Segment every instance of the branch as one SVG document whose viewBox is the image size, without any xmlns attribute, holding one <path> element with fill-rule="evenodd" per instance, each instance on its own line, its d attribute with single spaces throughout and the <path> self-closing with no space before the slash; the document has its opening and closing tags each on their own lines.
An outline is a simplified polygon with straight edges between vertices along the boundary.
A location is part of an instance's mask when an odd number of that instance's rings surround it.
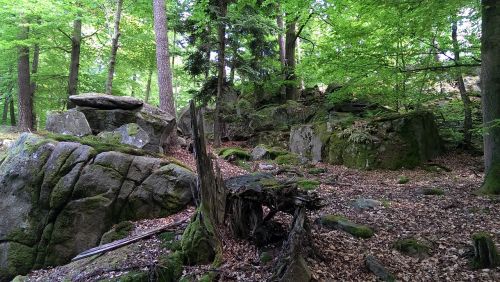
<svg viewBox="0 0 500 282">
<path fill-rule="evenodd" d="M 482 65 L 480 64 L 455 64 L 455 65 L 435 66 L 426 67 L 422 68 L 408 69 L 400 69 L 400 71 L 404 73 L 413 72 L 417 72 L 429 70 L 432 71 L 443 71 L 451 68 L 462 67 L 478 67 Z"/>
<path fill-rule="evenodd" d="M 72 37 L 60 28 L 57 28 L 58 32 L 59 31 L 64 35 L 71 41 L 72 41 Z"/>
<path fill-rule="evenodd" d="M 313 41 L 307 38 L 300 36 L 297 37 L 303 40 L 308 42 L 313 45 L 313 50 L 315 49 L 316 45 Z"/>
<path fill-rule="evenodd" d="M 58 46 L 54 46 L 50 48 L 59 49 L 67 53 L 71 53 L 71 50 L 67 49 L 63 47 Z"/>
<path fill-rule="evenodd" d="M 294 43 L 300 35 L 304 28 L 315 13 L 313 12 L 312 14 L 311 12 L 305 22 L 301 25 L 298 31 L 295 36 L 294 41 L 293 39 Z"/>
</svg>

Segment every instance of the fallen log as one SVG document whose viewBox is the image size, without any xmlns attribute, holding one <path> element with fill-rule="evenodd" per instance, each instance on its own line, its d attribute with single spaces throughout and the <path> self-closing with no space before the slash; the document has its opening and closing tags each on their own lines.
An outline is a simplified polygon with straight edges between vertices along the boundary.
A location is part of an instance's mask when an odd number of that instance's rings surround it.
<svg viewBox="0 0 500 282">
<path fill-rule="evenodd" d="M 144 239 L 148 238 L 156 234 L 167 231 L 174 231 L 174 227 L 175 228 L 187 222 L 188 218 L 162 227 L 157 228 L 148 232 L 128 238 L 123 239 L 119 240 L 106 244 L 87 250 L 79 254 L 71 260 L 75 261 L 95 255 L 105 253 Z"/>
</svg>

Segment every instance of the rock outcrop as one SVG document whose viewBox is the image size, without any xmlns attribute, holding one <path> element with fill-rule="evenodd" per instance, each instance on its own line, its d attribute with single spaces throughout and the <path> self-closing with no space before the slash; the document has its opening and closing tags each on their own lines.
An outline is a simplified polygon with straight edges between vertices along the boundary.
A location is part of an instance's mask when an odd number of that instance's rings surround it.
<svg viewBox="0 0 500 282">
<path fill-rule="evenodd" d="M 50 113 L 47 117 L 46 126 L 46 130 L 56 133 L 60 134 L 71 135 L 80 137 L 92 134 L 92 132 L 87 120 L 84 114 L 73 109 L 65 112 L 56 112 Z"/>
<path fill-rule="evenodd" d="M 429 112 L 414 112 L 406 114 L 389 114 L 376 118 L 354 118 L 339 122 L 319 123 L 292 128 L 290 139 L 290 147 L 293 152 L 316 161 L 321 160 L 328 163 L 338 165 L 345 165 L 352 168 L 367 169 L 381 168 L 385 169 L 414 168 L 422 163 L 439 155 L 443 150 L 443 146 L 433 114 Z"/>
<path fill-rule="evenodd" d="M 7 152 L 6 158 L 0 159 L 0 223 L 0 281 L 5 281 L 18 274 L 24 274 L 34 268 L 64 264 L 81 251 L 98 245 L 102 236 L 112 225 L 125 220 L 133 220 L 166 216 L 182 209 L 191 201 L 191 191 L 195 184 L 195 175 L 189 170 L 175 163 L 160 159 L 143 156 L 135 156 L 113 151 L 99 152 L 89 146 L 71 142 L 58 142 L 32 134 L 23 134 Z"/>
</svg>

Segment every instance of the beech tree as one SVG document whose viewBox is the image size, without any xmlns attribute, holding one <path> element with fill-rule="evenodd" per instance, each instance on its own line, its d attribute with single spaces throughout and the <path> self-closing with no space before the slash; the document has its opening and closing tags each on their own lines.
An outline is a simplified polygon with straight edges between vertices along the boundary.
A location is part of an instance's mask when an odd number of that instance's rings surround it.
<svg viewBox="0 0 500 282">
<path fill-rule="evenodd" d="M 496 0 L 482 0 L 482 42 L 481 55 L 482 67 L 481 71 L 483 120 L 486 133 L 484 136 L 484 148 L 485 168 L 486 176 L 481 191 L 488 194 L 500 194 L 500 27 L 500 2 Z"/>
<path fill-rule="evenodd" d="M 118 44 L 119 39 L 120 35 L 120 24 L 121 16 L 122 12 L 123 0 L 117 0 L 117 4 L 115 13 L 114 24 L 114 30 L 112 38 L 112 43 L 110 56 L 108 68 L 108 74 L 106 84 L 106 94 L 112 95 L 112 88 L 114 73 L 115 73 L 116 57 L 119 45 Z"/>
<path fill-rule="evenodd" d="M 29 48 L 25 44 L 27 43 L 22 43 L 18 48 L 18 77 L 19 117 L 19 128 L 26 131 L 34 129 L 33 119 L 33 101 L 31 84 L 30 77 L 30 69 Z M 20 27 L 19 32 L 19 41 L 27 41 L 29 34 L 29 29 L 26 22 L 24 25 Z"/>
</svg>

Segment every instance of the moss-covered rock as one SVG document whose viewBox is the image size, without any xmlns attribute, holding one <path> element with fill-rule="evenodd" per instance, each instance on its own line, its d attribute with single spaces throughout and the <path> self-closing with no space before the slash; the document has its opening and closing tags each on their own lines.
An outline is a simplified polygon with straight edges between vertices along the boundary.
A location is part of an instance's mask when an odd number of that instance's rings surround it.
<svg viewBox="0 0 500 282">
<path fill-rule="evenodd" d="M 177 282 L 182 275 L 183 267 L 183 262 L 185 259 L 183 252 L 177 251 L 169 255 L 160 257 L 159 263 L 156 269 L 156 281 L 167 282 Z"/>
<path fill-rule="evenodd" d="M 251 154 L 247 151 L 243 149 L 239 148 L 224 148 L 219 151 L 218 155 L 222 157 L 222 158 L 226 160 L 233 159 L 246 160 L 250 160 L 251 158 Z"/>
<path fill-rule="evenodd" d="M 398 179 L 397 183 L 400 184 L 406 184 L 411 180 L 408 177 L 404 176 L 400 176 Z"/>
<path fill-rule="evenodd" d="M 280 165 L 299 165 L 301 162 L 301 160 L 299 156 L 295 154 L 291 153 L 289 153 L 285 155 L 281 155 L 277 157 L 276 156 L 275 162 Z"/>
<path fill-rule="evenodd" d="M 368 226 L 364 225 L 360 225 L 349 221 L 346 217 L 338 215 L 324 215 L 319 219 L 319 223 L 323 226 L 327 228 L 341 230 L 346 232 L 356 237 L 363 238 L 368 238 L 373 237 L 374 233 L 373 229 Z"/>
<path fill-rule="evenodd" d="M 0 225 L 0 255 L 0 266 L 1 280 L 10 279 L 18 274 L 24 274 L 31 269 L 63 264 L 82 251 L 96 246 L 100 241 L 103 234 L 115 224 L 125 220 L 166 216 L 183 208 L 191 201 L 191 191 L 195 184 L 195 176 L 193 172 L 168 160 L 127 154 L 115 151 L 97 152 L 93 147 L 75 142 L 58 142 L 51 138 L 24 133 L 7 152 L 7 156 L 0 165 L 0 195 L 2 193 Z M 103 242 L 119 239 L 123 234 L 110 234 L 106 235 Z M 126 228 L 119 223 L 120 233 Z"/>
<path fill-rule="evenodd" d="M 312 168 L 307 171 L 309 174 L 316 175 L 322 174 L 327 172 L 327 169 L 325 168 Z"/>
<path fill-rule="evenodd" d="M 397 240 L 393 245 L 395 249 L 404 254 L 411 256 L 422 258 L 426 257 L 430 254 L 431 250 L 431 246 L 428 244 L 422 241 L 418 240 L 414 238 L 407 238 L 405 239 Z"/>
</svg>

